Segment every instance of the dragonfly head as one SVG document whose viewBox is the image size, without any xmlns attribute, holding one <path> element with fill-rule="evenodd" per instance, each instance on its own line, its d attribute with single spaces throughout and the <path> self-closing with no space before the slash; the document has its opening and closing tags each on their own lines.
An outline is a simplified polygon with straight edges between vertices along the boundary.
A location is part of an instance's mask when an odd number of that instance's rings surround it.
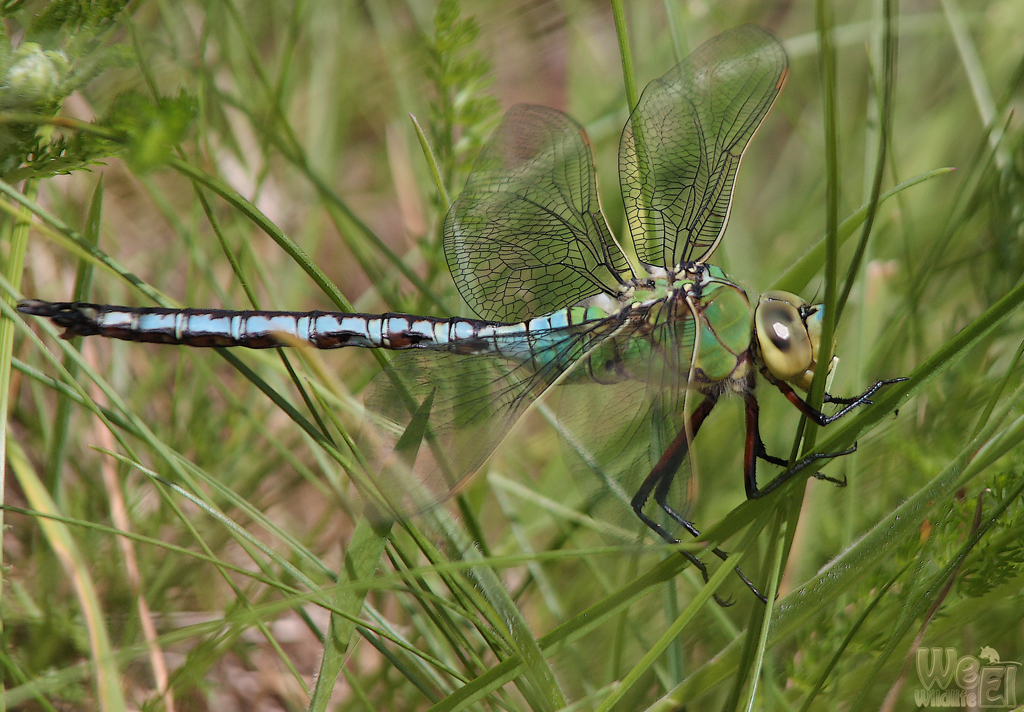
<svg viewBox="0 0 1024 712">
<path fill-rule="evenodd" d="M 755 312 L 754 325 L 757 345 L 763 365 L 772 376 L 804 390 L 809 388 L 815 370 L 819 348 L 823 310 L 822 305 L 811 305 L 795 294 L 782 291 L 769 291 L 760 296 Z"/>
</svg>

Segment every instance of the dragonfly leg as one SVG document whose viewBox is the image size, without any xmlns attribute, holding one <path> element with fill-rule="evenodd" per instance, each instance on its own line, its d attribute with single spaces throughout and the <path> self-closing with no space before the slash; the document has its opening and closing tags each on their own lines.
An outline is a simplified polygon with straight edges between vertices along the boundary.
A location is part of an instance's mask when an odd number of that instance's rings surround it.
<svg viewBox="0 0 1024 712">
<path fill-rule="evenodd" d="M 788 467 L 788 461 L 782 458 L 770 455 L 767 451 L 765 446 L 760 437 L 758 429 L 755 429 L 756 442 L 755 445 L 755 457 L 763 460 L 771 464 L 783 467 Z"/>
<path fill-rule="evenodd" d="M 689 427 L 681 430 L 656 464 L 631 501 L 631 505 L 637 517 L 669 544 L 676 544 L 680 541 L 666 529 L 647 515 L 643 510 L 653 491 L 655 502 L 669 517 L 696 538 L 700 536 L 700 532 L 695 525 L 668 504 L 668 497 L 673 479 L 688 451 L 689 438 L 695 437 L 702 424 L 717 403 L 717 396 L 706 396 L 704 400 L 691 415 Z M 735 572 L 749 589 L 765 604 L 768 600 L 739 568 L 735 566 Z M 705 582 L 709 580 L 706 565 L 693 554 L 681 551 L 684 556 L 700 570 Z M 728 559 L 727 553 L 716 547 L 711 552 L 723 561 Z M 715 595 L 715 601 L 724 607 L 732 605 L 732 601 L 726 601 Z"/>
<path fill-rule="evenodd" d="M 777 457 L 768 453 L 765 446 L 760 437 L 759 428 L 755 430 L 756 441 L 755 446 L 755 457 L 780 467 L 789 468 L 789 461 L 783 458 Z M 850 454 L 856 450 L 856 444 L 850 448 L 841 452 L 812 454 L 793 464 L 797 472 L 801 471 L 814 462 L 820 459 L 829 459 Z M 838 479 L 817 471 L 813 476 L 817 479 L 830 482 L 840 487 L 846 486 L 846 478 Z M 760 497 L 767 491 L 757 490 Z"/>
<path fill-rule="evenodd" d="M 877 381 L 860 395 L 848 398 L 833 396 L 826 393 L 823 402 L 840 404 L 846 406 L 833 415 L 828 416 L 811 406 L 796 393 L 793 388 L 783 381 L 777 381 L 773 384 L 786 396 L 786 398 L 806 416 L 820 426 L 826 425 L 844 416 L 858 406 L 872 404 L 870 397 L 882 387 L 906 380 L 906 378 L 899 378 Z"/>
<path fill-rule="evenodd" d="M 631 507 L 638 518 L 649 528 L 669 544 L 678 544 L 680 540 L 644 512 L 644 507 L 650 498 L 652 491 L 657 491 L 656 500 L 663 499 L 669 488 L 677 470 L 688 451 L 687 430 L 694 435 L 713 408 L 718 399 L 708 397 L 701 403 L 691 416 L 689 428 L 683 428 L 663 454 L 631 500 Z M 709 580 L 706 565 L 693 554 L 681 551 L 684 556 L 699 569 L 705 582 Z M 694 525 L 668 510 L 671 517 L 678 522 L 692 534 L 698 531 Z"/>
<path fill-rule="evenodd" d="M 700 535 L 695 526 L 666 505 L 667 496 L 675 475 L 687 454 L 689 446 L 688 439 L 696 436 L 702 424 L 717 403 L 717 397 L 707 396 L 691 415 L 689 426 L 682 429 L 657 462 L 632 499 L 631 506 L 638 517 L 650 528 L 670 543 L 679 543 L 670 533 L 643 513 L 643 508 L 650 498 L 652 490 L 655 494 L 655 500 L 670 517 L 694 536 Z"/>
<path fill-rule="evenodd" d="M 813 453 L 798 461 L 791 468 L 787 461 L 768 454 L 759 433 L 759 408 L 753 392 L 747 392 L 744 396 L 745 405 L 746 441 L 744 464 L 744 478 L 745 488 L 748 499 L 758 499 L 767 495 L 813 464 L 822 459 L 829 459 L 850 454 L 856 450 L 856 444 L 843 451 L 827 453 Z M 758 458 L 788 469 L 763 488 L 758 488 L 756 476 L 756 462 Z M 862 400 L 879 388 L 889 382 L 881 381 L 858 399 L 848 399 L 852 402 L 844 411 L 870 401 Z M 838 486 L 846 486 L 845 479 L 832 478 L 819 472 L 814 474 L 815 478 L 833 483 Z M 840 412 L 826 421 L 830 422 L 844 413 Z M 794 392 L 793 396 L 806 405 Z M 855 404 L 851 401 L 860 401 Z"/>
</svg>

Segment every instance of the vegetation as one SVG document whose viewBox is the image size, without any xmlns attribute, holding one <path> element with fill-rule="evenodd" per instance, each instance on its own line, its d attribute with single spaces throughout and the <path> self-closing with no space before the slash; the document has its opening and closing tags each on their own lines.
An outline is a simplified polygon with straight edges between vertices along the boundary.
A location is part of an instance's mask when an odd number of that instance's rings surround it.
<svg viewBox="0 0 1024 712">
<path fill-rule="evenodd" d="M 1016 0 L 951 0 L 902 16 L 894 3 L 633 2 L 625 9 L 597 4 L 387 3 L 90 3 L 9 1 L 0 3 L 0 232 L 5 250 L 0 338 L 0 395 L 6 418 L 3 612 L 5 705 L 23 709 L 225 709 L 229 701 L 260 709 L 907 709 L 927 687 L 916 652 L 949 648 L 995 667 L 983 648 L 1018 662 L 1024 648 L 1024 476 L 1022 379 L 1024 263 L 1024 7 Z M 356 440 L 363 390 L 385 357 L 360 350 L 229 352 L 57 338 L 55 329 L 12 310 L 18 297 L 140 304 L 469 314 L 448 276 L 439 225 L 502 110 L 519 101 L 558 106 L 585 124 L 595 150 L 605 210 L 618 235 L 625 235 L 615 172 L 618 135 L 627 115 L 627 89 L 660 76 L 703 40 L 744 21 L 762 25 L 783 41 L 790 56 L 789 81 L 742 163 L 728 233 L 714 261 L 754 292 L 775 286 L 827 300 L 838 317 L 833 394 L 853 395 L 878 378 L 909 376 L 858 413 L 817 433 L 771 386 L 761 383 L 762 434 L 771 453 L 858 451 L 817 466 L 846 488 L 804 477 L 758 502 L 743 502 L 741 406 L 723 403 L 697 438 L 700 489 L 690 514 L 775 601 L 766 607 L 708 553 L 713 581 L 706 586 L 680 556 L 649 539 L 623 544 L 587 515 L 544 408 L 530 413 L 473 481 L 444 507 L 391 525 L 366 516 L 356 487 L 370 453 Z M 709 599 L 714 592 L 736 603 L 723 609 Z M 762 465 L 761 483 L 782 470 Z"/>
</svg>

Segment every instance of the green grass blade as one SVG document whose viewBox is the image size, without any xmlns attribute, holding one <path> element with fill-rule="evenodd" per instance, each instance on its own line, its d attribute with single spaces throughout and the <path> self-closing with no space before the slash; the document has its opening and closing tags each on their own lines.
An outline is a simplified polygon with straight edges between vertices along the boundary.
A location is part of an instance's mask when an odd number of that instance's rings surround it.
<svg viewBox="0 0 1024 712">
<path fill-rule="evenodd" d="M 128 709 L 121 688 L 121 673 L 116 662 L 110 638 L 106 628 L 108 615 L 102 607 L 96 587 L 76 540 L 65 526 L 57 520 L 46 518 L 38 521 L 47 541 L 60 560 L 74 586 L 82 615 L 88 634 L 90 656 L 96 678 L 97 703 L 103 712 L 117 712 Z M 16 443 L 8 442 L 7 460 L 22 490 L 31 505 L 44 514 L 56 514 L 58 510 L 42 481 L 29 463 L 25 453 Z"/>
</svg>

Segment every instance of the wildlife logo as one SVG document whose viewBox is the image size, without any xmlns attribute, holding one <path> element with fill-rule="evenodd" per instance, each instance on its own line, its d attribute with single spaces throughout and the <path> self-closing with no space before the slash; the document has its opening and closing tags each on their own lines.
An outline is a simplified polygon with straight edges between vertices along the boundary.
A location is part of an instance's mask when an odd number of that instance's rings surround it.
<svg viewBox="0 0 1024 712">
<path fill-rule="evenodd" d="M 920 708 L 958 708 L 983 709 L 1012 708 L 1017 706 L 1016 679 L 1021 663 L 1016 661 L 1002 661 L 997 651 L 989 646 L 984 646 L 977 656 L 967 655 L 959 656 L 955 648 L 949 647 L 918 648 L 916 656 L 917 675 L 923 687 L 914 691 L 915 704 Z"/>
</svg>

